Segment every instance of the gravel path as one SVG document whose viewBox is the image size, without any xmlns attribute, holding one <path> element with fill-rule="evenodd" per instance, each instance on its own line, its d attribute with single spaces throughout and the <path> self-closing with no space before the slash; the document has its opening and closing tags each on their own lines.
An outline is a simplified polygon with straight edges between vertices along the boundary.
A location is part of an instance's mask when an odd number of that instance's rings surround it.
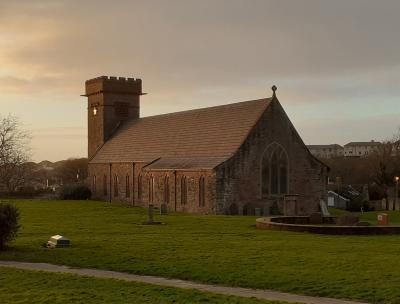
<svg viewBox="0 0 400 304">
<path fill-rule="evenodd" d="M 175 279 L 170 279 L 161 277 L 136 275 L 120 272 L 96 269 L 79 268 L 43 263 L 36 263 L 9 261 L 0 261 L 0 266 L 9 267 L 27 270 L 32 270 L 59 273 L 66 273 L 92 277 L 101 278 L 109 278 L 126 281 L 145 283 L 164 286 L 186 289 L 192 289 L 220 294 L 244 297 L 254 297 L 259 299 L 301 303 L 310 304 L 367 304 L 364 302 L 358 302 L 347 300 L 343 300 L 328 298 L 306 296 L 268 290 L 233 287 L 229 287 L 205 284 Z"/>
</svg>

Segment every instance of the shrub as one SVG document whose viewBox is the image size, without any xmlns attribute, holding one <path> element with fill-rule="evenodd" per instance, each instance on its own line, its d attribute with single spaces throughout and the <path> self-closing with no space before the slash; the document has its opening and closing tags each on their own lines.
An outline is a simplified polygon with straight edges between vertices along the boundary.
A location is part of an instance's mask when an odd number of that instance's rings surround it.
<svg viewBox="0 0 400 304">
<path fill-rule="evenodd" d="M 60 199 L 67 200 L 83 200 L 90 199 L 91 195 L 91 191 L 90 190 L 87 186 L 80 184 L 71 184 L 69 185 L 64 185 L 61 190 L 60 195 Z"/>
<path fill-rule="evenodd" d="M 19 217 L 19 212 L 17 208 L 13 205 L 4 203 L 0 203 L 0 250 L 3 250 L 5 248 L 6 244 L 14 240 L 20 227 L 18 223 Z"/>
<path fill-rule="evenodd" d="M 371 211 L 375 210 L 374 209 L 374 208 L 370 206 L 369 202 L 364 200 L 362 197 L 357 197 L 349 202 L 347 206 L 347 210 L 353 212 L 360 212 L 362 207 L 364 212 Z"/>
</svg>

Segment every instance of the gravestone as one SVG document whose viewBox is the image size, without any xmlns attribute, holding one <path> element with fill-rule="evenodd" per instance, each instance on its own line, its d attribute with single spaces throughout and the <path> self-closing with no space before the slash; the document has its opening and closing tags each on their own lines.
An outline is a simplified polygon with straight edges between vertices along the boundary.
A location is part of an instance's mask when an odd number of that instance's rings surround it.
<svg viewBox="0 0 400 304">
<path fill-rule="evenodd" d="M 166 203 L 162 203 L 160 206 L 160 215 L 166 215 L 167 213 L 167 205 Z"/>
<path fill-rule="evenodd" d="M 154 222 L 154 206 L 151 204 L 149 204 L 148 211 L 148 223 L 150 224 Z"/>
<path fill-rule="evenodd" d="M 59 235 L 53 235 L 47 243 L 47 247 L 50 248 L 58 248 L 69 247 L 70 245 L 70 240 L 63 236 Z"/>
<path fill-rule="evenodd" d="M 324 217 L 325 216 L 330 216 L 330 213 L 326 204 L 324 200 L 321 199 L 320 201 L 320 205 L 321 211 Z"/>
<path fill-rule="evenodd" d="M 386 210 L 394 210 L 394 200 L 390 199 L 388 199 L 388 209 Z"/>
<path fill-rule="evenodd" d="M 293 216 L 297 215 L 298 212 L 297 207 L 297 203 L 298 195 L 292 194 L 288 194 L 284 196 L 284 215 L 287 216 Z"/>
</svg>

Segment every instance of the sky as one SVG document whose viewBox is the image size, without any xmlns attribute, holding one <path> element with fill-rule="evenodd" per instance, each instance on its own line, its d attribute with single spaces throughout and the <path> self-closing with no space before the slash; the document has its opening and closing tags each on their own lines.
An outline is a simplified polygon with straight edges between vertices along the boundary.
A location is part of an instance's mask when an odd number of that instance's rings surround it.
<svg viewBox="0 0 400 304">
<path fill-rule="evenodd" d="M 145 95 L 141 100 L 141 116 L 146 116 L 267 97 L 271 96 L 271 86 L 276 84 L 278 98 L 306 144 L 323 144 L 390 139 L 400 125 L 400 17 L 400 0 L 348 0 L 214 0 L 78 1 L 70 0 L 16 1 L 0 0 L 0 115 L 12 114 L 18 116 L 23 127 L 31 132 L 32 159 L 36 161 L 47 160 L 53 161 L 87 155 L 87 100 L 80 96 L 84 91 L 84 81 L 102 75 L 142 78 Z"/>
</svg>

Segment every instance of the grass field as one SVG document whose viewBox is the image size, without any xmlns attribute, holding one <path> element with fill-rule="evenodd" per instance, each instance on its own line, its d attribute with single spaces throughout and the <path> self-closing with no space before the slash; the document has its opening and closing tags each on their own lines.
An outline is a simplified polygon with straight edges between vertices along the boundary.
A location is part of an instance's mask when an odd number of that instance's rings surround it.
<svg viewBox="0 0 400 304">
<path fill-rule="evenodd" d="M 23 228 L 11 250 L 0 253 L 0 259 L 33 261 L 117 270 L 140 274 L 157 275 L 234 286 L 275 289 L 290 292 L 331 297 L 360 299 L 380 303 L 400 303 L 400 236 L 331 236 L 259 230 L 254 227 L 256 217 L 203 216 L 176 214 L 158 217 L 166 225 L 146 226 L 136 224 L 146 220 L 146 210 L 101 202 L 87 201 L 13 201 L 20 209 Z M 72 247 L 67 249 L 46 249 L 41 246 L 53 234 L 64 234 L 72 240 Z M 392 212 L 390 216 L 392 222 L 400 222 L 400 214 Z M 365 218 L 373 219 L 377 214 L 364 214 Z"/>
<path fill-rule="evenodd" d="M 0 303 L 5 304 L 9 304 L 27 303 L 31 304 L 38 303 L 42 304 L 49 303 L 63 304 L 76 303 L 83 303 L 87 304 L 96 303 L 133 303 L 137 304 L 148 303 L 166 304 L 169 303 L 213 303 L 220 304 L 224 303 L 247 304 L 283 304 L 283 302 L 277 302 L 263 301 L 250 298 L 244 298 L 229 296 L 219 295 L 191 290 L 186 290 L 164 287 L 160 287 L 152 285 L 126 282 L 110 279 L 103 279 L 83 277 L 66 274 L 59 274 L 20 270 L 5 268 L 0 267 Z"/>
</svg>

